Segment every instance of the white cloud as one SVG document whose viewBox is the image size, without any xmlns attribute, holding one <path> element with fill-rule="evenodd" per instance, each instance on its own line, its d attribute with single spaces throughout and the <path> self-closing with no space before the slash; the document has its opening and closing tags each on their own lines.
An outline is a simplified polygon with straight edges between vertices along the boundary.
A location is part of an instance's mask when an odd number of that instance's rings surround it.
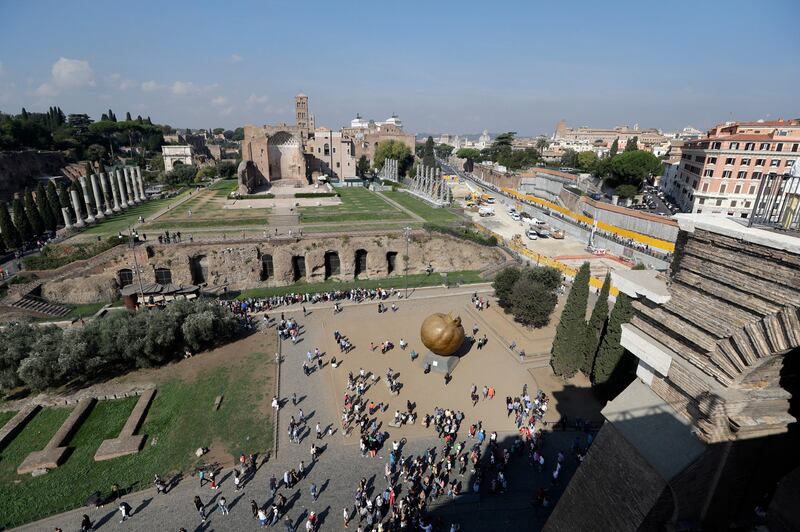
<svg viewBox="0 0 800 532">
<path fill-rule="evenodd" d="M 51 71 L 51 80 L 40 84 L 34 91 L 34 94 L 41 97 L 50 97 L 59 94 L 62 90 L 69 89 L 77 89 L 91 86 L 95 86 L 94 74 L 88 62 L 84 60 L 72 59 L 61 57 L 53 64 Z"/>
<path fill-rule="evenodd" d="M 135 81 L 124 78 L 120 73 L 113 73 L 109 78 L 111 85 L 118 90 L 125 91 L 133 87 L 137 84 Z"/>
<path fill-rule="evenodd" d="M 46 97 L 56 96 L 59 92 L 52 84 L 48 83 L 43 83 L 38 86 L 34 92 L 35 96 Z"/>
<path fill-rule="evenodd" d="M 248 107 L 252 107 L 265 104 L 268 100 L 268 95 L 260 95 L 252 94 L 246 99 L 246 104 Z"/>
<path fill-rule="evenodd" d="M 214 106 L 219 107 L 225 106 L 228 102 L 228 98 L 224 96 L 217 96 L 211 100 L 211 104 Z"/>
<path fill-rule="evenodd" d="M 229 106 L 219 111 L 220 116 L 228 116 L 235 110 L 235 106 Z"/>
<path fill-rule="evenodd" d="M 243 57 L 240 55 L 236 53 L 233 53 L 230 57 L 230 62 L 234 63 L 238 63 L 243 61 Z"/>
<path fill-rule="evenodd" d="M 53 64 L 52 71 L 52 79 L 55 86 L 61 89 L 68 89 L 79 88 L 95 85 L 94 74 L 88 62 L 84 60 L 70 59 L 61 57 Z"/>
<path fill-rule="evenodd" d="M 161 89 L 163 87 L 155 81 L 151 80 L 141 83 L 141 90 L 145 92 L 153 92 Z"/>
<path fill-rule="evenodd" d="M 180 96 L 197 93 L 199 90 L 197 86 L 192 82 L 175 81 L 169 90 L 175 95 Z"/>
</svg>

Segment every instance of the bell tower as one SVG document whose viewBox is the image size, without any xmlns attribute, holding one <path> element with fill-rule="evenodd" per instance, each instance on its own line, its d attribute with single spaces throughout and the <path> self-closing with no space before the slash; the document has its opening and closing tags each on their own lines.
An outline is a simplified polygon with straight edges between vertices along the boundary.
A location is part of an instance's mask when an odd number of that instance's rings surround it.
<svg viewBox="0 0 800 532">
<path fill-rule="evenodd" d="M 308 98 L 304 93 L 300 93 L 295 96 L 295 105 L 296 125 L 301 131 L 306 138 L 309 130 L 309 121 L 310 115 L 308 107 Z"/>
</svg>

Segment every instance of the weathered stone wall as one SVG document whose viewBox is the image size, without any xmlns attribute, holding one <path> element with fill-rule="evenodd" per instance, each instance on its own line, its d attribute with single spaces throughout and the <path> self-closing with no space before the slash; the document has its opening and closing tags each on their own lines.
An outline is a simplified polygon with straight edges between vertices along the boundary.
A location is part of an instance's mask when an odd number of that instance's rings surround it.
<svg viewBox="0 0 800 532">
<path fill-rule="evenodd" d="M 15 192 L 21 192 L 26 186 L 31 187 L 35 186 L 35 179 L 42 176 L 54 176 L 61 175 L 61 168 L 65 166 L 66 162 L 62 153 L 56 152 L 22 151 L 18 152 L 0 152 L 0 201 L 8 201 L 12 199 Z"/>
<path fill-rule="evenodd" d="M 135 253 L 142 272 L 142 283 L 155 282 L 155 270 L 162 267 L 170 270 L 173 284 L 196 284 L 203 281 L 209 286 L 227 286 L 231 291 L 270 286 L 283 286 L 294 282 L 293 257 L 304 257 L 306 274 L 304 280 L 311 283 L 325 281 L 325 254 L 332 251 L 338 253 L 340 272 L 329 277 L 340 280 L 352 280 L 355 275 L 357 250 L 367 251 L 366 270 L 358 274 L 360 279 L 399 276 L 405 272 L 406 241 L 402 235 L 364 236 L 270 240 L 255 242 L 156 244 L 147 243 L 137 247 Z M 447 236 L 415 233 L 409 246 L 408 272 L 412 274 L 424 272 L 429 263 L 438 272 L 486 268 L 505 260 L 502 250 L 482 246 Z M 112 300 L 117 297 L 119 288 L 117 278 L 119 270 L 133 267 L 133 250 L 121 255 L 110 256 L 105 263 L 96 265 L 79 276 L 60 276 L 44 282 L 41 295 L 53 301 L 77 304 Z M 272 256 L 273 275 L 263 280 L 263 256 Z M 396 253 L 394 271 L 390 273 L 387 257 L 388 252 Z M 197 278 L 200 271 L 203 279 Z"/>
</svg>

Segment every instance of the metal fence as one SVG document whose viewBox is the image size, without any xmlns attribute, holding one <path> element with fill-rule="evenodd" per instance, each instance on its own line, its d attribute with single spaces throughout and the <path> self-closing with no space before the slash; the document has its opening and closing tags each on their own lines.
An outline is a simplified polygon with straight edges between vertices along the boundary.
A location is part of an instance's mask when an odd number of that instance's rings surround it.
<svg viewBox="0 0 800 532">
<path fill-rule="evenodd" d="M 749 218 L 748 226 L 766 226 L 787 231 L 800 231 L 800 177 L 787 174 L 780 175 L 772 173 L 765 176 L 761 182 L 753 209 Z"/>
</svg>

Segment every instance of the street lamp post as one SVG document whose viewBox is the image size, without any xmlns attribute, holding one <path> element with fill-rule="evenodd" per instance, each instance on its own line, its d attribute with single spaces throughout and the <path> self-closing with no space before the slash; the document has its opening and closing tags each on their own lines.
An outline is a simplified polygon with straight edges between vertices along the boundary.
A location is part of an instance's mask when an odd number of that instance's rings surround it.
<svg viewBox="0 0 800 532">
<path fill-rule="evenodd" d="M 412 228 L 407 226 L 403 230 L 406 241 L 406 253 L 404 262 L 405 276 L 405 299 L 408 300 L 408 271 L 409 253 L 409 249 L 410 239 Z"/>
<path fill-rule="evenodd" d="M 135 244 L 138 234 L 135 229 L 129 227 L 127 236 L 128 240 L 128 245 L 131 250 L 133 257 L 135 270 L 140 290 L 139 293 L 139 299 L 140 305 L 144 302 L 143 289 L 143 285 L 139 266 L 135 251 Z M 126 238 L 126 235 L 119 231 L 118 238 L 120 241 Z"/>
</svg>

